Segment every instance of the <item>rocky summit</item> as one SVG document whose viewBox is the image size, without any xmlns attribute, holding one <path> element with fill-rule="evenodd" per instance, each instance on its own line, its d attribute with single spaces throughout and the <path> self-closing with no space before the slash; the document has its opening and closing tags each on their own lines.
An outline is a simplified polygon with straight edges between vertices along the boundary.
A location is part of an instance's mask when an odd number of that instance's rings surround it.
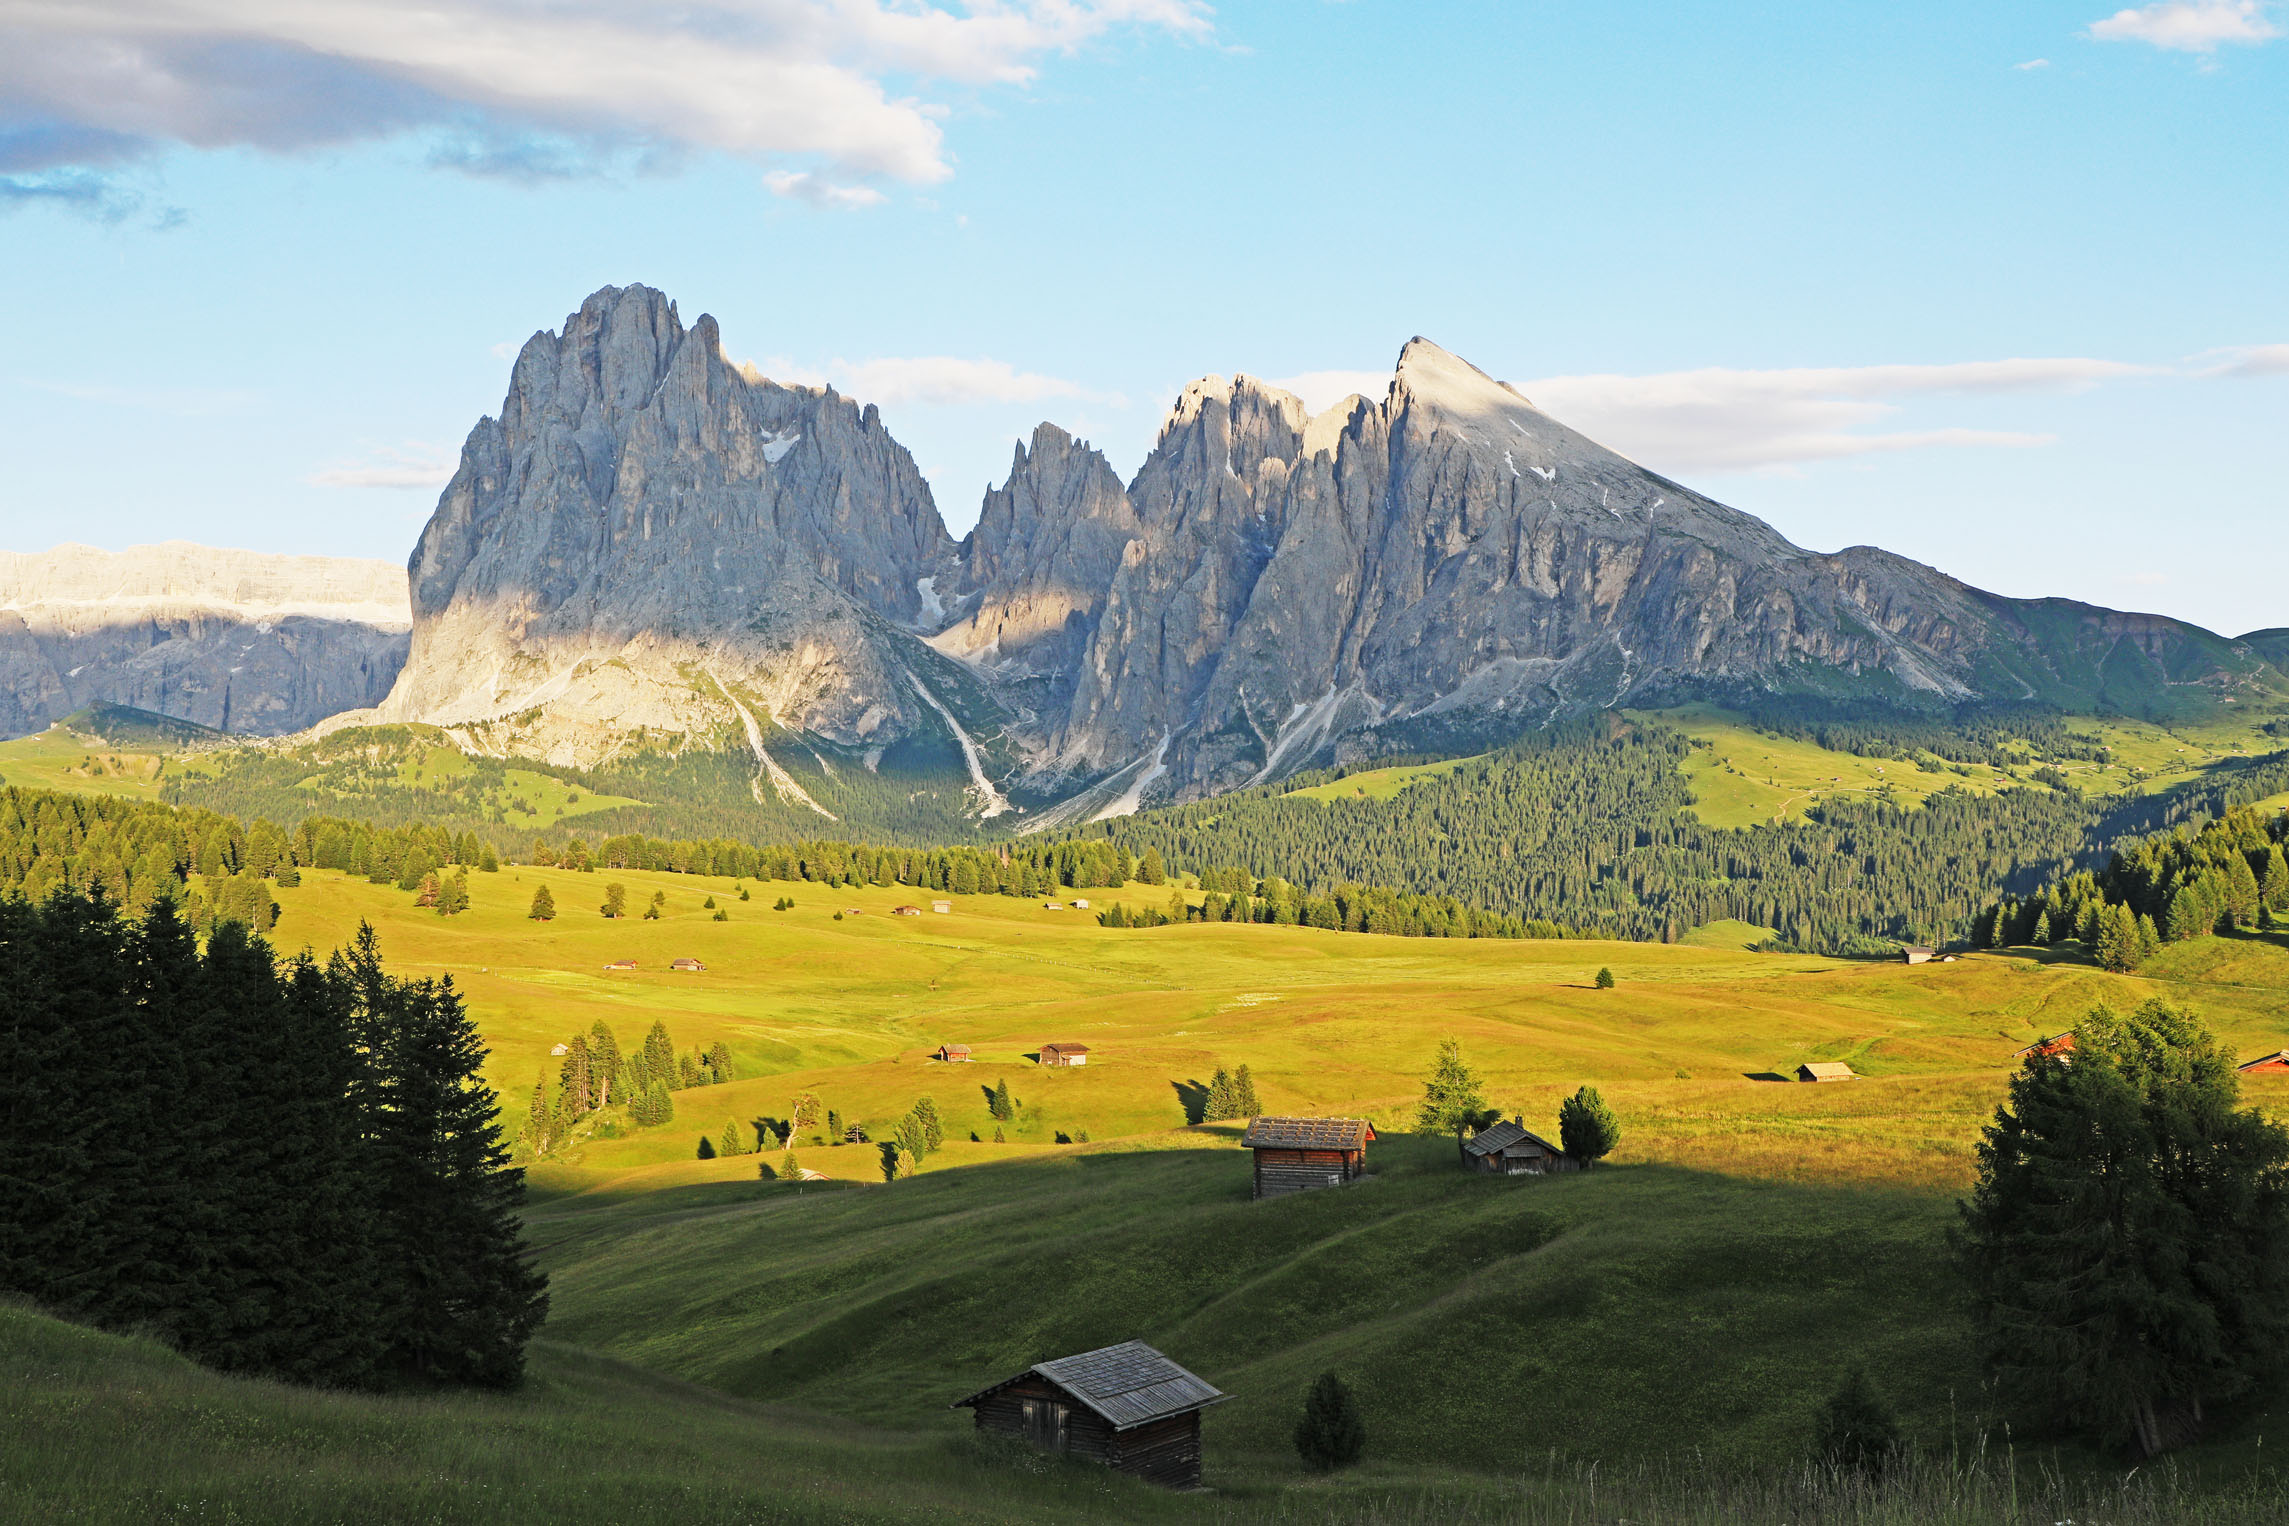
<svg viewBox="0 0 2289 1526">
<path fill-rule="evenodd" d="M 822 767 L 932 761 L 963 776 L 976 815 L 1022 806 L 1031 825 L 1067 822 L 1271 780 L 1311 764 L 1494 741 L 1571 713 L 1696 697 L 1798 693 L 1919 708 L 1981 704 L 2127 708 L 2284 683 L 2257 650 L 2181 622 L 2070 603 L 2003 599 L 1869 546 L 1825 555 L 1604 449 L 1434 343 L 1408 343 L 1383 398 L 1353 397 L 1314 417 L 1295 396 L 1247 377 L 1196 381 L 1179 397 L 1142 469 L 1125 485 L 1100 453 L 1048 423 L 1035 430 L 965 541 L 951 539 L 920 473 L 873 409 L 826 389 L 784 385 L 726 361 L 711 317 L 687 327 L 659 291 L 608 287 L 521 351 L 499 419 L 480 420 L 411 560 L 412 652 L 376 719 L 439 723 L 471 747 L 589 766 L 633 746 L 751 751 L 760 792 L 810 803 L 771 750 L 798 747 Z"/>
<path fill-rule="evenodd" d="M 147 711 L 223 731 L 265 735 L 299 731 L 339 711 L 373 704 L 387 694 L 407 653 L 409 620 L 402 574 L 388 562 L 309 556 L 280 556 L 170 542 L 113 552 L 66 544 L 41 553 L 0 553 L 0 736 L 21 736 L 89 707 L 114 706 Z"/>
</svg>

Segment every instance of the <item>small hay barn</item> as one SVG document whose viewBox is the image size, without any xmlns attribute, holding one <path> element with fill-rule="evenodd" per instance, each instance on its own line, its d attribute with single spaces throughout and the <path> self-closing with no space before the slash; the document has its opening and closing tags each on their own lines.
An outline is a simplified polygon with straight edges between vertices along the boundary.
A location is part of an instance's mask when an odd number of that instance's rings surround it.
<svg viewBox="0 0 2289 1526">
<path fill-rule="evenodd" d="M 2240 1073 L 2289 1072 L 2289 1048 L 2259 1057 L 2236 1067 Z"/>
<path fill-rule="evenodd" d="M 1823 1082 L 1846 1081 L 1859 1078 L 1849 1065 L 1841 1062 L 1810 1062 L 1800 1066 L 1796 1072 L 1799 1082 Z"/>
<path fill-rule="evenodd" d="M 1253 1197 L 1259 1200 L 1307 1190 L 1343 1185 L 1364 1175 L 1364 1147 L 1374 1139 L 1372 1127 L 1362 1119 L 1263 1117 L 1252 1119 L 1241 1143 L 1253 1152 Z"/>
<path fill-rule="evenodd" d="M 1041 1046 L 1039 1064 L 1046 1068 L 1072 1068 L 1085 1067 L 1088 1062 L 1090 1052 L 1087 1045 L 1076 1043 L 1046 1043 Z"/>
<path fill-rule="evenodd" d="M 1560 1147 L 1525 1129 L 1521 1121 L 1499 1121 L 1462 1142 L 1461 1149 L 1464 1166 L 1483 1173 L 1510 1175 L 1541 1175 L 1578 1169 L 1580 1165 Z"/>
<path fill-rule="evenodd" d="M 1022 1438 L 1042 1450 L 1079 1456 L 1172 1488 L 1197 1488 L 1202 1476 L 1201 1411 L 1228 1396 L 1141 1341 L 1130 1342 L 1042 1362 L 951 1405 L 972 1408 L 976 1427 Z"/>
</svg>

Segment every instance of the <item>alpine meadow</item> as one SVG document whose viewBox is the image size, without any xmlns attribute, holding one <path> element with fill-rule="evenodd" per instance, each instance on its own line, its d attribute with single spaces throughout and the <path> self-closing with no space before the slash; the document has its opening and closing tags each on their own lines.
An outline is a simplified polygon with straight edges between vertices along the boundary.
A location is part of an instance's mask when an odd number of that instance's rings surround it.
<svg viewBox="0 0 2289 1526">
<path fill-rule="evenodd" d="M 122 4 L 0 7 L 0 263 L 14 276 L 0 554 L 0 1520 L 89 1523 L 1192 1523 L 1196 1526 L 2270 1526 L 2289 1516 L 2289 501 L 2284 215 L 2289 0 L 1858 10 L 1237 4 L 1182 0 L 808 0 L 692 7 Z"/>
</svg>

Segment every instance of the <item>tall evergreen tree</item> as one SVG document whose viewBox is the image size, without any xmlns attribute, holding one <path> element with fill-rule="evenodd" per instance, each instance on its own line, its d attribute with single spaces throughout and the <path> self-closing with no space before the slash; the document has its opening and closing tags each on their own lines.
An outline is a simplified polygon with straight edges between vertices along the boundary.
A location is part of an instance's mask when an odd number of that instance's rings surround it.
<svg viewBox="0 0 2289 1526">
<path fill-rule="evenodd" d="M 1607 1155 L 1619 1142 L 1622 1133 L 1618 1121 L 1594 1088 L 1585 1085 L 1561 1104 L 1559 1116 L 1561 1144 L 1567 1154 L 1588 1163 L 1593 1163 Z"/>
<path fill-rule="evenodd" d="M 1214 1071 L 1204 1100 L 1202 1118 L 1206 1122 L 1226 1121 L 1239 1115 L 1239 1108 L 1231 1077 L 1220 1064 Z"/>
<path fill-rule="evenodd" d="M 1470 1114 L 1485 1107 L 1478 1073 L 1464 1058 L 1458 1039 L 1441 1039 L 1431 1073 L 1424 1083 L 1424 1096 L 1417 1108 L 1417 1127 L 1422 1131 L 1461 1134 Z"/>
<path fill-rule="evenodd" d="M 2254 1110 L 2239 1109 L 2233 1060 L 2191 1013 L 2151 1001 L 2126 1018 L 2098 1008 L 2079 1025 L 2072 1057 L 2030 1057 L 1979 1144 L 1979 1183 L 1962 1212 L 1961 1250 L 1988 1362 L 2008 1400 L 2041 1421 L 2127 1444 L 2146 1456 L 2190 1440 L 2217 1406 L 2250 1395 L 2289 1361 L 2289 1134 Z"/>
<path fill-rule="evenodd" d="M 1236 1116 L 1252 1119 L 1261 1115 L 1262 1110 L 1249 1065 L 1242 1063 L 1234 1075 L 1234 1090 L 1239 1110 Z"/>
<path fill-rule="evenodd" d="M 591 1078 L 595 1088 L 595 1104 L 599 1107 L 609 1106 L 620 1083 L 624 1066 L 622 1056 L 613 1030 L 599 1018 L 589 1031 L 588 1040 Z"/>
<path fill-rule="evenodd" d="M 1366 1436 L 1364 1421 L 1349 1389 L 1332 1370 L 1316 1378 L 1293 1436 L 1297 1453 L 1307 1465 L 1319 1471 L 1329 1471 L 1355 1463 L 1364 1451 Z"/>
<path fill-rule="evenodd" d="M 672 1088 L 679 1084 L 677 1058 L 672 1040 L 663 1022 L 656 1020 L 647 1033 L 643 1043 L 642 1052 L 648 1080 Z"/>
<path fill-rule="evenodd" d="M 556 914 L 554 899 L 549 887 L 544 883 L 538 886 L 534 893 L 528 915 L 530 919 L 538 921 L 552 920 Z"/>
</svg>

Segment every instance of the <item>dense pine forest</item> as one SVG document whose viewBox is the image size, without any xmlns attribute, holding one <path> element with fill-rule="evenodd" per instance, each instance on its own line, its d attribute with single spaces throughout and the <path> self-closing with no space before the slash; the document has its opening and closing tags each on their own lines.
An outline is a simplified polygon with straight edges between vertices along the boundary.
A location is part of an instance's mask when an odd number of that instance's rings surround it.
<svg viewBox="0 0 2289 1526">
<path fill-rule="evenodd" d="M 1598 725 L 1527 741 L 1409 785 L 1387 800 L 1291 798 L 1296 787 L 1342 776 L 1334 771 L 1091 827 L 1090 833 L 1138 854 L 1157 848 L 1170 864 L 1235 863 L 1279 872 L 1311 890 L 1348 882 L 1400 884 L 1519 917 L 1571 924 L 1589 935 L 1669 940 L 1702 923 L 1729 918 L 1773 928 L 1791 945 L 1840 952 L 1878 940 L 1961 940 L 1999 891 L 2022 895 L 2137 834 L 2223 812 L 2289 787 L 2289 754 L 2232 766 L 2162 795 L 2098 803 L 2068 791 L 2029 787 L 1988 795 L 1943 790 L 1918 808 L 1879 800 L 1824 802 L 1797 822 L 1737 830 L 1706 827 L 1692 813 L 1682 767 L 1693 744 L 1681 734 L 1658 726 Z M 1871 746 L 1886 734 L 1872 729 L 1857 740 Z"/>
<path fill-rule="evenodd" d="M 165 894 L 132 919 L 101 898 L 62 888 L 40 902 L 1 895 L 0 1072 L 0 1287 L 88 1324 L 156 1332 L 187 1354 L 218 1368 L 332 1386 L 513 1385 L 522 1375 L 525 1345 L 546 1310 L 545 1279 L 529 1265 L 518 1222 L 523 1173 L 508 1166 L 475 1027 L 449 981 L 394 979 L 384 971 L 371 930 L 322 965 L 307 954 L 280 965 L 267 944 L 236 921 L 222 921 L 202 944 Z"/>
</svg>

